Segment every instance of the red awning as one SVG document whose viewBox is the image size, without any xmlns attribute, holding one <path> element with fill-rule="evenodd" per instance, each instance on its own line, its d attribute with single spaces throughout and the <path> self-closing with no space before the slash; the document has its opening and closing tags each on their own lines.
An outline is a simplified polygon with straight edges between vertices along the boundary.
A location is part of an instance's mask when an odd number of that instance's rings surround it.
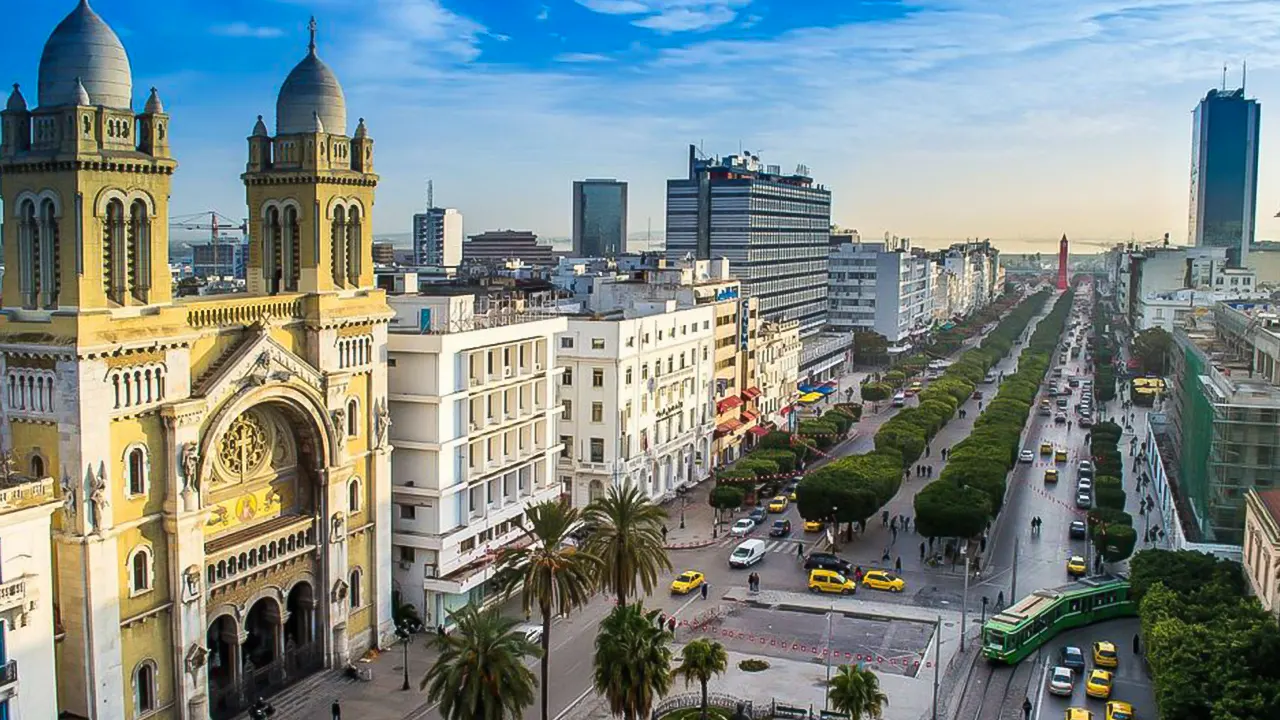
<svg viewBox="0 0 1280 720">
<path fill-rule="evenodd" d="M 747 423 L 755 420 L 758 416 L 758 414 L 745 410 L 741 414 L 741 418 L 744 423 Z"/>
<path fill-rule="evenodd" d="M 716 427 L 715 434 L 719 436 L 727 435 L 737 430 L 742 427 L 742 423 L 735 419 L 730 419 L 723 423 L 721 423 Z"/>
<path fill-rule="evenodd" d="M 785 416 L 789 416 L 793 410 L 793 406 L 789 405 L 784 407 L 779 411 L 781 415 Z"/>
<path fill-rule="evenodd" d="M 738 407 L 742 405 L 742 401 L 737 395 L 727 397 L 717 402 L 717 413 L 723 413 L 731 409 Z"/>
<path fill-rule="evenodd" d="M 749 429 L 747 432 L 758 438 L 762 437 L 769 434 L 770 430 L 767 428 L 759 426 L 756 426 Z"/>
<path fill-rule="evenodd" d="M 752 386 L 743 391 L 742 396 L 748 400 L 754 400 L 761 395 L 761 391 L 758 387 Z"/>
</svg>

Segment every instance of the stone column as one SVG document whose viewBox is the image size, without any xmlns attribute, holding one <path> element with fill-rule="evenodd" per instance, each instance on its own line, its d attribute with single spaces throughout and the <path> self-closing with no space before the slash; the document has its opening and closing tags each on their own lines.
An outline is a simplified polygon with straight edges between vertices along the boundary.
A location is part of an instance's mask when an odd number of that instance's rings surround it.
<svg viewBox="0 0 1280 720">
<path fill-rule="evenodd" d="M 349 466 L 322 469 L 319 473 L 323 487 L 320 499 L 321 516 L 318 539 L 321 562 L 322 590 L 325 597 L 325 626 L 331 630 L 326 635 L 326 656 L 331 667 L 342 668 L 349 663 L 350 649 L 347 637 L 346 626 L 349 613 L 349 600 L 351 589 L 348 583 L 348 567 L 347 544 L 346 485 L 353 473 Z"/>
<path fill-rule="evenodd" d="M 173 589 L 174 607 L 171 618 L 175 650 L 171 655 L 174 671 L 177 706 L 184 709 L 183 720 L 208 720 L 207 683 L 208 669 L 205 662 L 195 662 L 209 651 L 206 647 L 208 622 L 206 606 L 207 594 L 203 532 L 206 516 L 200 490 L 208 479 L 201 477 L 202 468 L 210 465 L 206 457 L 217 438 L 206 438 L 206 447 L 200 447 L 199 427 L 203 416 L 203 402 L 183 401 L 162 408 L 162 416 L 165 426 L 163 448 L 154 448 L 152 458 L 153 484 L 164 477 L 167 488 L 164 510 L 170 585 Z"/>
</svg>

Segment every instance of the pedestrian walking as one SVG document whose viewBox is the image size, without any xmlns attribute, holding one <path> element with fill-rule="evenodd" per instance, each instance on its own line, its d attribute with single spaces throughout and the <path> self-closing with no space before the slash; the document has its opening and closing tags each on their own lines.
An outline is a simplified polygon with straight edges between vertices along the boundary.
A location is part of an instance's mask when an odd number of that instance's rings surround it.
<svg viewBox="0 0 1280 720">
<path fill-rule="evenodd" d="M 1136 656 L 1140 654 L 1140 642 L 1139 635 L 1135 634 L 1133 638 L 1133 652 Z"/>
<path fill-rule="evenodd" d="M 676 629 L 677 625 L 677 619 L 673 616 L 668 619 L 668 626 L 669 632 L 674 633 Z"/>
<path fill-rule="evenodd" d="M 863 571 L 860 566 L 857 566 L 854 572 L 855 582 L 860 583 L 864 575 Z"/>
<path fill-rule="evenodd" d="M 666 616 L 664 612 L 660 611 L 657 616 L 657 628 L 661 629 L 665 628 L 666 622 Z"/>
<path fill-rule="evenodd" d="M 931 465 L 929 466 L 928 467 L 928 472 L 927 474 L 929 478 L 933 478 L 933 466 Z"/>
<path fill-rule="evenodd" d="M 701 590 L 700 591 L 702 600 L 707 600 L 709 593 L 709 583 L 704 583 L 700 586 Z"/>
<path fill-rule="evenodd" d="M 892 537 L 892 542 L 896 542 L 897 537 L 898 533 L 896 526 L 892 526 L 894 527 L 891 527 Z"/>
<path fill-rule="evenodd" d="M 922 541 L 919 546 L 920 554 L 920 561 L 924 561 L 926 553 L 926 543 Z"/>
<path fill-rule="evenodd" d="M 997 609 L 1002 609 L 1004 606 L 1004 597 L 1003 590 L 998 592 L 997 601 L 997 606 L 996 604 Z"/>
<path fill-rule="evenodd" d="M 339 700 L 334 700 L 331 706 L 331 712 L 332 720 L 341 720 L 341 708 Z"/>
<path fill-rule="evenodd" d="M 896 533 L 899 520 L 899 516 L 892 516 L 890 523 L 890 529 L 895 533 Z"/>
<path fill-rule="evenodd" d="M 663 538 L 664 544 L 666 543 L 668 535 L 668 529 L 664 524 L 661 529 L 661 533 Z"/>
<path fill-rule="evenodd" d="M 804 559 L 803 543 L 797 543 L 797 556 L 802 562 Z"/>
<path fill-rule="evenodd" d="M 887 547 L 882 556 L 881 561 L 883 564 L 887 564 L 890 561 L 891 557 Z"/>
<path fill-rule="evenodd" d="M 900 556 L 895 558 L 895 571 L 901 574 L 902 568 L 902 564 Z"/>
<path fill-rule="evenodd" d="M 886 509 L 882 513 L 882 526 L 887 526 L 889 519 L 889 513 Z"/>
<path fill-rule="evenodd" d="M 928 457 L 931 455 L 931 447 L 928 445 L 926 445 L 925 452 L 925 456 Z"/>
</svg>

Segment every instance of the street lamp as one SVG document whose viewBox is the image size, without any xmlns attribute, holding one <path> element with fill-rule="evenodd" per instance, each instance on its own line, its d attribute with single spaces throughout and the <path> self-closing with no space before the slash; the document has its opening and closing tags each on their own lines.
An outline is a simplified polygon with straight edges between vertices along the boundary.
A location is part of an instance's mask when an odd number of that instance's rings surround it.
<svg viewBox="0 0 1280 720">
<path fill-rule="evenodd" d="M 981 621 L 980 625 L 985 626 L 985 615 L 989 601 L 989 597 L 985 595 L 981 598 L 982 602 L 982 606 Z"/>
<path fill-rule="evenodd" d="M 682 495 L 681 498 L 680 519 L 680 523 L 679 525 L 680 529 L 685 529 L 686 526 L 685 521 L 685 507 L 687 506 L 688 502 L 687 496 Z"/>
<path fill-rule="evenodd" d="M 404 649 L 403 666 L 403 676 L 402 691 L 410 691 L 408 649 L 414 635 L 420 632 L 423 628 L 422 622 L 416 618 L 408 617 L 397 622 L 395 628 L 395 634 L 401 641 Z"/>
</svg>

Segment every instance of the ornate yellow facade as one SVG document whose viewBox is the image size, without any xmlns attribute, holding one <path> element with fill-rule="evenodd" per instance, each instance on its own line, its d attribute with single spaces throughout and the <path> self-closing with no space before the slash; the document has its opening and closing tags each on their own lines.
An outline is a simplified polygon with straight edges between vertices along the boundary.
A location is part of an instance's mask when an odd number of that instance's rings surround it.
<svg viewBox="0 0 1280 720">
<path fill-rule="evenodd" d="M 390 311 L 373 281 L 369 223 L 374 198 L 373 145 L 362 120 L 348 137 L 341 86 L 316 54 L 314 24 L 309 51 L 280 89 L 274 136 L 260 117 L 249 138 L 245 182 L 250 222 L 249 293 L 174 299 L 167 262 L 170 183 L 177 166 L 168 144 L 170 119 L 153 88 L 141 114 L 132 111 L 128 56 L 112 31 L 83 0 L 52 33 L 40 61 L 39 101 L 31 110 L 17 85 L 0 117 L 0 196 L 3 200 L 4 277 L 0 313 L 0 442 L 18 458 L 20 472 L 57 478 L 62 502 L 53 539 L 58 704 L 66 718 L 229 718 L 255 698 L 325 667 L 339 667 L 393 636 L 390 603 L 390 516 L 385 347 Z"/>
</svg>

